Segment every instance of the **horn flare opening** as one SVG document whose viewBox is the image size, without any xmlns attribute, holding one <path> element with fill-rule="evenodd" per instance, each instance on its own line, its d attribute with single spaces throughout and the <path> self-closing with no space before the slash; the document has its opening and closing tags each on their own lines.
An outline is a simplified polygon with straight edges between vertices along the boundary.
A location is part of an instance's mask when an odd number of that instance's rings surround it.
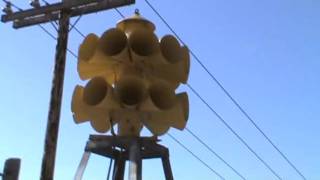
<svg viewBox="0 0 320 180">
<path fill-rule="evenodd" d="M 83 96 L 83 101 L 87 104 L 93 106 L 99 104 L 104 99 L 108 92 L 108 85 L 106 81 L 101 77 L 96 77 L 89 81 L 87 85 L 85 86 Z"/>
<path fill-rule="evenodd" d="M 170 35 L 167 35 L 163 37 L 160 42 L 160 47 L 162 54 L 166 59 L 167 61 L 171 63 L 175 63 L 181 60 L 182 59 L 181 54 L 181 48 L 180 44 L 176 38 L 174 36 Z"/>
<path fill-rule="evenodd" d="M 149 91 L 150 97 L 153 103 L 160 109 L 165 110 L 170 108 L 175 104 L 176 100 L 176 98 L 174 90 L 169 84 L 163 81 L 158 81 L 160 82 L 155 83 L 150 86 Z"/>
<path fill-rule="evenodd" d="M 152 31 L 140 30 L 136 30 L 130 35 L 129 40 L 130 45 L 133 51 L 138 55 L 143 56 L 147 56 L 152 54 L 157 50 L 158 46 L 158 40 L 154 33 L 150 32 Z"/>
<path fill-rule="evenodd" d="M 95 52 L 99 39 L 95 34 L 89 34 L 85 39 L 81 45 L 80 44 L 79 51 L 79 60 L 89 61 L 93 56 Z"/>
<path fill-rule="evenodd" d="M 115 85 L 115 91 L 120 101 L 121 102 L 126 105 L 131 106 L 136 105 L 142 101 L 145 97 L 146 91 L 144 82 L 140 79 L 136 77 L 124 77 L 118 81 Z"/>
<path fill-rule="evenodd" d="M 124 32 L 118 29 L 114 28 L 113 28 L 104 32 L 100 39 L 99 44 L 101 51 L 105 53 L 105 54 L 109 56 L 113 56 L 118 54 L 126 47 L 127 43 L 127 37 Z"/>
</svg>

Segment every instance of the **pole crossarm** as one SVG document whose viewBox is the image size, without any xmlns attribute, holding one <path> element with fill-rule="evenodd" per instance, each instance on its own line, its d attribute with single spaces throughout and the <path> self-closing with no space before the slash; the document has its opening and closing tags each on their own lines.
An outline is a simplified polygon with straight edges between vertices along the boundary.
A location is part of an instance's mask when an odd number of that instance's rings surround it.
<svg viewBox="0 0 320 180">
<path fill-rule="evenodd" d="M 37 24 L 58 20 L 60 16 L 62 10 L 70 10 L 70 17 L 78 16 L 80 15 L 92 13 L 104 10 L 110 9 L 135 3 L 135 0 L 68 0 L 70 1 L 65 1 L 57 3 L 36 8 L 33 8 L 21 11 L 3 15 L 1 17 L 1 22 L 6 22 L 13 21 L 13 28 L 20 28 Z"/>
</svg>

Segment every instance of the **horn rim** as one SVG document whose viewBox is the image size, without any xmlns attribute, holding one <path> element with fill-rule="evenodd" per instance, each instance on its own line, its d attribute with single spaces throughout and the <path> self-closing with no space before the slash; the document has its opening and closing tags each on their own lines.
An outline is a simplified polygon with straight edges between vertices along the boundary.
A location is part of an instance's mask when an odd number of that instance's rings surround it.
<svg viewBox="0 0 320 180">
<path fill-rule="evenodd" d="M 130 47 L 134 53 L 140 56 L 148 56 L 153 54 L 158 51 L 159 44 L 157 36 L 151 31 L 139 29 L 132 32 L 129 37 L 129 41 Z"/>
<path fill-rule="evenodd" d="M 80 46 L 78 52 L 78 60 L 89 61 L 94 55 L 96 48 L 98 44 L 99 38 L 98 36 L 92 33 L 88 35 L 87 35 Z"/>
<path fill-rule="evenodd" d="M 121 30 L 116 28 L 113 28 L 109 29 L 103 33 L 99 40 L 99 49 L 106 55 L 110 56 L 114 56 L 120 53 L 126 48 L 128 40 L 126 34 Z"/>
<path fill-rule="evenodd" d="M 188 121 L 189 117 L 189 98 L 187 93 L 185 92 L 181 93 L 180 92 L 177 96 L 181 105 L 184 115 L 186 121 Z"/>
<path fill-rule="evenodd" d="M 174 36 L 170 35 L 165 35 L 165 36 L 161 38 L 160 43 L 160 49 L 163 56 L 166 60 L 167 62 L 172 63 L 177 63 L 177 62 L 181 61 L 182 57 L 181 52 L 181 47 L 179 42 Z"/>
<path fill-rule="evenodd" d="M 186 84 L 189 78 L 190 70 L 190 59 L 189 50 L 187 46 L 183 46 L 181 49 L 182 54 L 182 58 L 184 65 L 185 75 L 183 79 L 182 78 L 182 83 Z"/>
<path fill-rule="evenodd" d="M 156 82 L 151 84 L 148 91 L 149 91 L 149 95 L 151 100 L 156 107 L 162 110 L 166 110 L 172 108 L 176 102 L 176 97 L 174 89 L 170 84 L 164 81 L 160 80 Z"/>
<path fill-rule="evenodd" d="M 115 83 L 115 85 L 114 87 L 116 96 L 122 104 L 129 106 L 133 106 L 137 105 L 142 102 L 145 98 L 146 94 L 146 87 L 144 81 L 140 78 L 132 76 L 124 76 L 126 77 L 121 77 L 119 81 Z"/>
<path fill-rule="evenodd" d="M 91 79 L 84 88 L 83 93 L 83 102 L 87 104 L 88 105 L 93 106 L 97 105 L 103 101 L 103 100 L 109 92 L 109 86 L 108 84 L 103 77 L 96 77 L 92 79 Z"/>
</svg>

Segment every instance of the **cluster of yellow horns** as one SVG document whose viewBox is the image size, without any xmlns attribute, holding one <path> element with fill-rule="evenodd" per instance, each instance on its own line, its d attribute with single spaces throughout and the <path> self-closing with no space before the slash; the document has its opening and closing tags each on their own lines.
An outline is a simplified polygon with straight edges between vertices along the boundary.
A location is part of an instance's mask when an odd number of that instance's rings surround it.
<svg viewBox="0 0 320 180">
<path fill-rule="evenodd" d="M 118 128 L 118 135 L 125 136 L 138 136 L 144 124 L 154 135 L 161 135 L 168 131 L 169 127 L 173 127 L 181 130 L 185 128 L 188 117 L 189 109 L 188 97 L 186 93 L 175 94 L 175 89 L 182 83 L 187 83 L 190 65 L 189 52 L 186 47 L 181 47 L 176 38 L 170 35 L 166 35 L 159 41 L 157 37 L 154 33 L 155 27 L 152 23 L 136 14 L 135 16 L 125 19 L 118 23 L 116 27 L 106 31 L 100 38 L 94 34 L 89 34 L 84 40 L 79 48 L 78 71 L 79 75 L 82 80 L 90 80 L 85 87 L 77 86 L 74 91 L 72 102 L 72 110 L 75 122 L 78 123 L 89 121 L 94 129 L 99 132 L 107 132 L 112 126 L 117 124 Z"/>
</svg>

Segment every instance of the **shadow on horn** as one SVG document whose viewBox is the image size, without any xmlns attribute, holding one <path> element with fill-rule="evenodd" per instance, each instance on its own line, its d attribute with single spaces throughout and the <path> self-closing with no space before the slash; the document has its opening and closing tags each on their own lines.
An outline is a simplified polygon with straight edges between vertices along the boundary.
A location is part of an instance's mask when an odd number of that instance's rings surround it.
<svg viewBox="0 0 320 180">
<path fill-rule="evenodd" d="M 144 100 L 146 95 L 146 89 L 145 84 L 142 79 L 139 78 L 134 76 L 124 76 L 116 83 L 115 84 L 115 91 L 116 95 L 121 103 L 124 105 L 130 106 L 134 106 L 138 104 Z"/>
<path fill-rule="evenodd" d="M 85 86 L 83 96 L 83 101 L 88 105 L 94 106 L 99 104 L 100 103 L 101 103 L 108 93 L 108 90 L 111 88 L 108 88 L 109 86 L 105 80 L 101 77 L 96 77 L 89 81 L 87 85 Z"/>
<path fill-rule="evenodd" d="M 78 60 L 89 61 L 94 55 L 96 48 L 98 44 L 99 39 L 97 35 L 90 33 L 92 34 L 87 35 L 82 44 L 80 45 L 78 55 Z"/>
<path fill-rule="evenodd" d="M 176 102 L 176 98 L 174 89 L 166 82 L 164 81 L 159 81 L 157 82 L 152 84 L 149 89 L 149 94 L 152 101 L 156 107 L 162 110 L 166 110 L 172 107 Z"/>
<path fill-rule="evenodd" d="M 154 33 L 150 31 L 146 30 L 139 29 L 132 32 L 129 37 L 129 43 L 131 48 L 136 55 L 141 56 L 148 56 L 153 54 L 156 52 L 157 52 L 159 46 L 158 39 Z"/>
<path fill-rule="evenodd" d="M 104 32 L 99 41 L 99 48 L 105 55 L 110 56 L 115 56 L 122 52 L 125 49 L 127 45 L 127 37 L 124 32 L 118 29 L 114 28 L 113 28 Z"/>
<path fill-rule="evenodd" d="M 161 52 L 164 58 L 170 63 L 175 63 L 182 60 L 182 53 L 180 44 L 176 38 L 174 36 L 170 35 L 167 35 L 163 37 L 160 42 L 160 46 Z"/>
</svg>

